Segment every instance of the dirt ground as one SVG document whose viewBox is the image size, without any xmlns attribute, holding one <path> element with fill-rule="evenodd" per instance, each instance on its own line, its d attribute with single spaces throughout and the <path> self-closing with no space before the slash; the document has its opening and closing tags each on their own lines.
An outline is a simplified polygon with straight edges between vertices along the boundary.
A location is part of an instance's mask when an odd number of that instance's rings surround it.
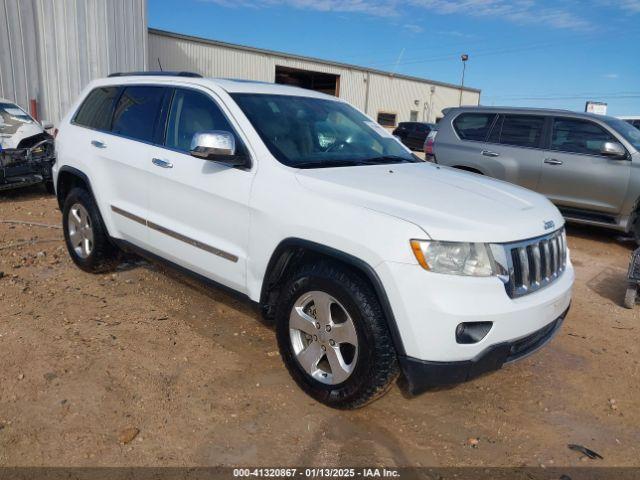
<svg viewBox="0 0 640 480">
<path fill-rule="evenodd" d="M 396 387 L 374 404 L 354 412 L 334 411 L 313 401 L 298 389 L 280 362 L 273 331 L 259 321 L 258 313 L 249 305 L 158 265 L 140 261 L 126 264 L 114 275 L 89 275 L 74 267 L 66 252 L 59 229 L 0 223 L 0 356 L 0 466 L 207 466 L 211 465 L 314 466 L 377 465 L 398 466 L 640 466 L 640 305 L 634 312 L 621 307 L 629 256 L 634 245 L 607 231 L 569 227 L 569 242 L 577 275 L 572 309 L 559 335 L 543 350 L 527 359 L 469 383 L 409 399 Z M 14 220 L 60 225 L 60 216 L 55 199 L 37 188 L 0 195 L 0 221 Z M 589 460 L 566 448 L 569 443 L 585 445 L 601 454 L 605 460 Z"/>
</svg>

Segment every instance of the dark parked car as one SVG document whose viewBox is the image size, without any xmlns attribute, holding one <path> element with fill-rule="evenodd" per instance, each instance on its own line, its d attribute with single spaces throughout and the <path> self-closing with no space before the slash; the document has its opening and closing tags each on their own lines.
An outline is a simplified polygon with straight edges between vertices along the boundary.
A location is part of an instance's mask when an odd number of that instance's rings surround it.
<svg viewBox="0 0 640 480">
<path fill-rule="evenodd" d="M 393 135 L 399 138 L 405 146 L 413 150 L 422 150 L 427 136 L 435 126 L 434 124 L 421 122 L 401 122 L 393 132 Z"/>
<path fill-rule="evenodd" d="M 55 159 L 54 144 L 52 136 L 45 130 L 51 126 L 41 124 L 13 102 L 0 98 L 0 191 L 37 184 L 44 183 L 48 190 L 53 192 L 51 168 Z"/>
</svg>

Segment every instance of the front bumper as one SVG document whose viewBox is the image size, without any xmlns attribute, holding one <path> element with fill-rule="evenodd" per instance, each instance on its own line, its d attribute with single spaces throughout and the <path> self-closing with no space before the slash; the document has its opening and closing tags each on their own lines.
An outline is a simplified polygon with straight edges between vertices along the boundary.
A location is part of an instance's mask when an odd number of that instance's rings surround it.
<svg viewBox="0 0 640 480">
<path fill-rule="evenodd" d="M 435 362 L 450 362 L 467 361 L 477 358 L 491 347 L 523 338 L 543 328 L 561 316 L 569 308 L 575 272 L 569 260 L 565 271 L 551 284 L 528 295 L 513 299 L 507 295 L 504 283 L 496 277 L 485 278 L 435 274 L 426 271 L 417 265 L 384 262 L 376 268 L 388 297 L 402 345 L 397 346 L 402 355 L 424 361 Z M 475 343 L 461 344 L 456 340 L 456 329 L 459 324 L 470 322 L 490 322 L 491 328 L 485 337 Z"/>
<path fill-rule="evenodd" d="M 483 374 L 500 369 L 505 364 L 524 358 L 541 348 L 552 339 L 561 326 L 568 312 L 568 307 L 562 315 L 544 327 L 518 340 L 492 345 L 471 360 L 448 362 L 435 362 L 420 360 L 402 355 L 399 359 L 403 375 L 401 380 L 403 388 L 410 394 L 415 395 L 422 393 L 431 388 L 457 384 L 473 379 Z"/>
<path fill-rule="evenodd" d="M 8 149 L 0 151 L 0 191 L 15 188 L 27 186 L 52 180 L 52 167 L 55 162 L 55 154 L 53 149 L 53 145 L 46 142 L 43 142 L 31 148 L 15 149 Z"/>
</svg>

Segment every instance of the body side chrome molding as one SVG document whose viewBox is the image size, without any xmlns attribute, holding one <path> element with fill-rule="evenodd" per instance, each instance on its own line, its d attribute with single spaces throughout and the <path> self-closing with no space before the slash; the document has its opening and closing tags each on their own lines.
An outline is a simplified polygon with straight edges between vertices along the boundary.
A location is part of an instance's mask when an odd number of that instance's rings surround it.
<svg viewBox="0 0 640 480">
<path fill-rule="evenodd" d="M 154 230 L 195 247 L 235 263 L 238 261 L 238 257 L 232 254 L 186 236 L 162 226 L 149 221 L 143 218 L 119 208 L 115 206 L 111 205 L 111 210 L 116 213 L 128 219 L 146 226 Z"/>
</svg>

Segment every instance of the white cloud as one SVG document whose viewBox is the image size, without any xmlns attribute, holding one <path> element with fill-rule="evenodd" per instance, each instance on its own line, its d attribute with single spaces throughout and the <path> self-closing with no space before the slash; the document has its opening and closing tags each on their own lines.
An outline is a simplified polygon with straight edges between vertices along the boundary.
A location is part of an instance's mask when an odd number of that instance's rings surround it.
<svg viewBox="0 0 640 480">
<path fill-rule="evenodd" d="M 407 0 L 413 5 L 444 14 L 461 14 L 479 17 L 489 17 L 506 20 L 520 24 L 527 24 L 532 23 L 566 29 L 585 29 L 590 26 L 590 22 L 571 12 L 557 7 L 549 8 L 534 0 L 515 0 L 511 1 L 505 0 Z"/>
<path fill-rule="evenodd" d="M 600 3 L 606 6 L 610 6 L 617 7 L 623 10 L 633 13 L 640 13 L 640 0 L 601 0 Z"/>
<path fill-rule="evenodd" d="M 617 79 L 619 78 L 619 74 L 615 73 L 606 73 L 608 74 L 604 74 L 603 77 L 609 79 Z"/>
<path fill-rule="evenodd" d="M 489 18 L 507 21 L 518 24 L 532 24 L 549 26 L 560 29 L 585 30 L 592 28 L 593 24 L 581 15 L 585 8 L 580 8 L 583 2 L 553 2 L 540 0 L 369 0 L 201 0 L 228 7 L 249 7 L 254 8 L 287 7 L 303 10 L 327 12 L 358 13 L 381 17 L 401 17 L 407 7 L 437 14 L 450 14 Z M 600 5 L 633 13 L 640 13 L 640 0 L 596 0 Z"/>
<path fill-rule="evenodd" d="M 421 33 L 425 30 L 422 26 L 415 24 L 405 24 L 404 26 L 403 24 L 403 28 L 411 33 L 416 34 Z"/>
</svg>

